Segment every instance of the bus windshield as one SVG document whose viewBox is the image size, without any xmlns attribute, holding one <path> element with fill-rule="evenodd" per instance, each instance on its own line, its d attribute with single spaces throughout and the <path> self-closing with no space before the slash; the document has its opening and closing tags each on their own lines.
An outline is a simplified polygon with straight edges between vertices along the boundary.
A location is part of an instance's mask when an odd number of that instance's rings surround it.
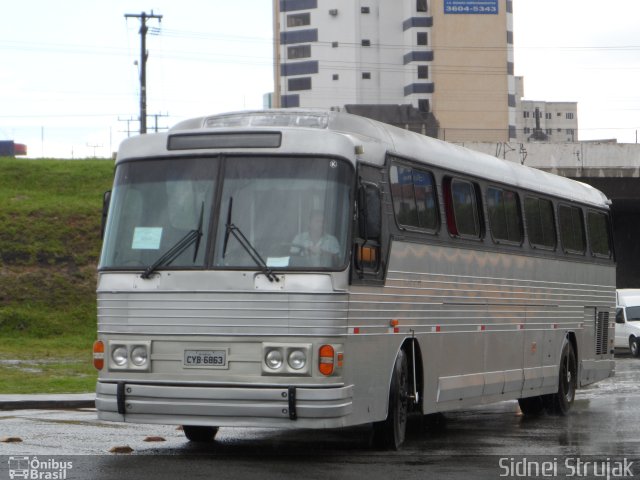
<svg viewBox="0 0 640 480">
<path fill-rule="evenodd" d="M 230 158 L 226 164 L 214 261 L 214 267 L 245 268 L 255 268 L 256 262 L 249 251 L 252 246 L 260 255 L 268 267 L 275 269 L 340 268 L 346 264 L 347 238 L 349 225 L 350 187 L 352 181 L 351 166 L 346 162 L 325 158 Z M 248 243 L 247 247 L 239 236 L 244 236 Z"/>
<path fill-rule="evenodd" d="M 117 168 L 100 265 L 100 269 L 156 270 L 194 268 L 271 270 L 341 269 L 346 266 L 350 212 L 351 185 L 353 180 L 352 167 L 346 162 L 329 158 L 271 157 L 228 157 L 224 160 L 219 158 L 179 158 L 122 162 Z M 208 232 L 216 232 L 215 239 Z"/>
<path fill-rule="evenodd" d="M 100 266 L 102 268 L 147 269 L 178 244 L 192 231 L 199 230 L 203 235 L 184 248 L 169 262 L 165 262 L 164 266 L 181 267 L 204 267 L 212 205 L 215 197 L 219 161 L 215 159 L 174 159 L 170 160 L 148 160 L 122 163 L 117 167 L 111 199 Z M 199 229 L 201 215 L 203 223 Z"/>
</svg>

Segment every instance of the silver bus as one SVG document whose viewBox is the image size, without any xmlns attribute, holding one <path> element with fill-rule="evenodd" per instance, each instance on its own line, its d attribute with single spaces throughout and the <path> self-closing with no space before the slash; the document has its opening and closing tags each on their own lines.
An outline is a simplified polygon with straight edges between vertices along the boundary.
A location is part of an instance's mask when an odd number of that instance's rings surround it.
<svg viewBox="0 0 640 480">
<path fill-rule="evenodd" d="M 404 441 L 407 418 L 506 400 L 518 400 L 523 414 L 568 413 L 578 388 L 614 375 L 615 265 L 607 197 L 590 186 L 347 113 L 293 109 L 233 113 L 186 120 L 165 133 L 140 136 L 123 141 L 117 156 L 113 190 L 105 198 L 105 231 L 97 285 L 98 331 L 93 360 L 99 370 L 96 401 L 99 418 L 107 421 L 182 425 L 189 441 L 210 441 L 220 427 L 330 428 L 372 423 L 376 445 L 397 449 Z"/>
</svg>

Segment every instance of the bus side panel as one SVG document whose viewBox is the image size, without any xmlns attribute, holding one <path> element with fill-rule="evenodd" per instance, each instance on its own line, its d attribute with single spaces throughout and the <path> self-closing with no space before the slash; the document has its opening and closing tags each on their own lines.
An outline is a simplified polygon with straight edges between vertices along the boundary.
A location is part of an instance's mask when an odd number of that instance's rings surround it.
<svg viewBox="0 0 640 480">
<path fill-rule="evenodd" d="M 595 321 L 585 322 L 585 305 L 604 312 L 611 308 L 615 295 L 614 268 L 580 262 L 563 262 L 556 259 L 394 241 L 391 248 L 387 278 L 384 287 L 356 287 L 350 295 L 349 322 L 365 339 L 352 344 L 351 357 L 368 357 L 372 373 L 369 380 L 357 378 L 370 386 L 363 391 L 380 400 L 372 408 L 385 413 L 391 367 L 402 339 L 414 334 L 421 345 L 424 376 L 423 409 L 425 413 L 454 409 L 476 404 L 557 392 L 560 351 L 568 335 L 573 335 L 577 343 L 581 375 L 586 379 L 600 379 L 610 375 L 613 368 L 611 354 L 595 355 L 593 331 Z M 389 327 L 391 320 L 397 320 L 401 339 Z"/>
</svg>

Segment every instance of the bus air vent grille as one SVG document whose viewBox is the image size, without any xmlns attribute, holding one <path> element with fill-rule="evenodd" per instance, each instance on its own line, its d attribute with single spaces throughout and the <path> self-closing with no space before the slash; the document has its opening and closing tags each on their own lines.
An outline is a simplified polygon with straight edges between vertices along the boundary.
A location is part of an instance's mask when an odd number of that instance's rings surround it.
<svg viewBox="0 0 640 480">
<path fill-rule="evenodd" d="M 607 345 L 608 347 L 609 317 L 609 312 L 598 312 L 596 320 L 595 329 L 595 350 L 596 355 L 606 354 L 608 350 Z"/>
</svg>

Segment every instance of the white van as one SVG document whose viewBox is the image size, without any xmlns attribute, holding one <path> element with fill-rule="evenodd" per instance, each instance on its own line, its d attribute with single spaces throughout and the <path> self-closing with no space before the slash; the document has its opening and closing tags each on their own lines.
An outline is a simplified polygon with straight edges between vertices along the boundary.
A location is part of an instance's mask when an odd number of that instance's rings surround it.
<svg viewBox="0 0 640 480">
<path fill-rule="evenodd" d="M 640 357 L 640 289 L 618 289 L 617 294 L 616 327 L 615 330 L 615 348 L 629 348 L 633 357 Z"/>
</svg>

